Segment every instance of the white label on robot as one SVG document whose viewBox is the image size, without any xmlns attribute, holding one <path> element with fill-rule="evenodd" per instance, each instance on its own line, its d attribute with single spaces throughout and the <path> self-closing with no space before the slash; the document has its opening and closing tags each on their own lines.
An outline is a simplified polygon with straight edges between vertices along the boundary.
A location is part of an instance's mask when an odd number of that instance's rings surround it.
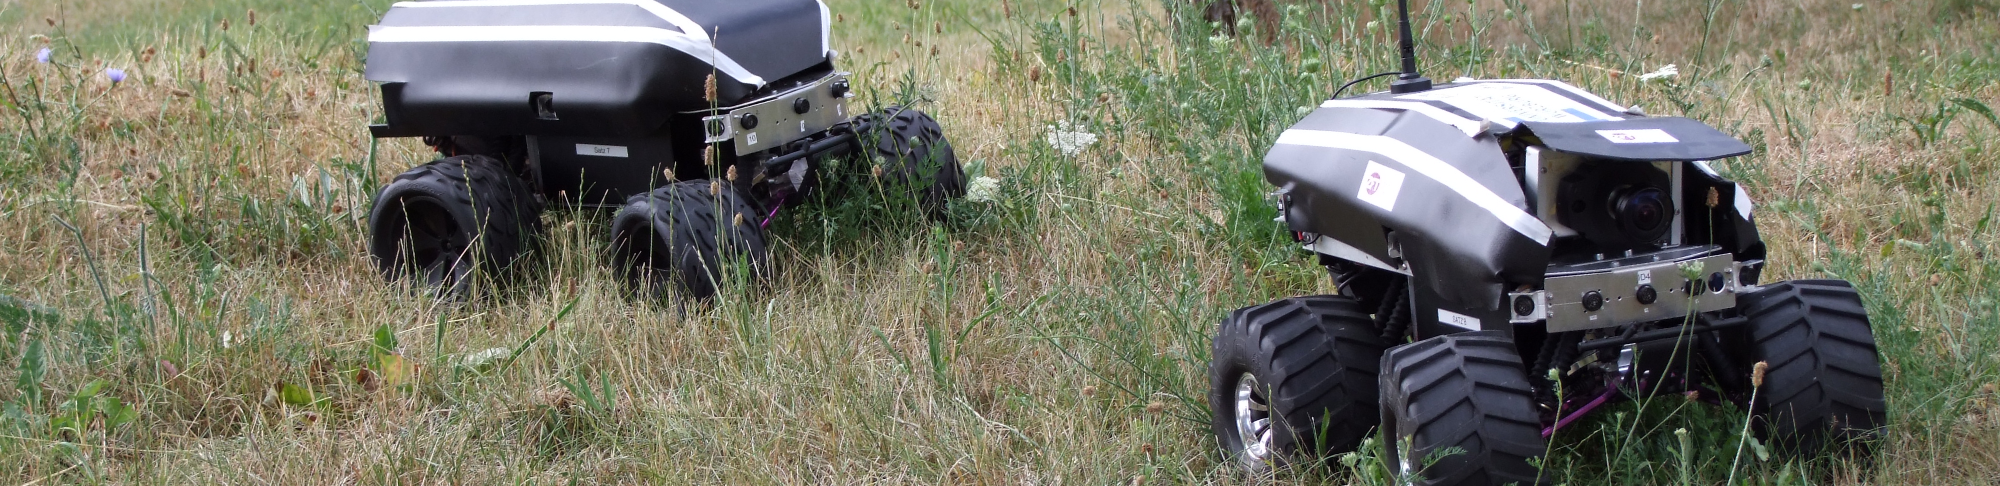
<svg viewBox="0 0 2000 486">
<path fill-rule="evenodd" d="M 1676 143 L 1680 141 L 1662 129 L 1639 129 L 1637 130 L 1596 130 L 1597 133 L 1615 144 L 1643 144 L 1666 143 Z"/>
<path fill-rule="evenodd" d="M 628 147 L 620 146 L 583 144 L 576 144 L 577 155 L 606 157 L 629 158 Z"/>
<path fill-rule="evenodd" d="M 746 145 L 753 146 L 758 143 L 758 137 L 756 132 L 748 132 L 746 138 Z"/>
<path fill-rule="evenodd" d="M 1405 178 L 1405 173 L 1387 167 L 1371 160 L 1366 167 L 1358 192 L 1357 197 L 1363 201 L 1380 207 L 1386 211 L 1393 211 L 1394 206 Z"/>
<path fill-rule="evenodd" d="M 1477 331 L 1481 329 L 1481 324 L 1480 320 L 1474 317 L 1456 313 L 1443 309 L 1438 309 L 1438 319 L 1440 323 L 1458 327 L 1473 331 Z"/>
<path fill-rule="evenodd" d="M 1637 272 L 1638 285 L 1650 285 L 1652 282 L 1651 270 L 1641 270 Z"/>
<path fill-rule="evenodd" d="M 1522 122 L 1580 122 L 1621 120 L 1621 118 L 1608 114 L 1540 86 L 1511 83 L 1479 83 L 1470 85 L 1405 95 L 1399 98 L 1417 100 L 1438 101 L 1451 105 L 1478 117 L 1510 125 Z"/>
</svg>

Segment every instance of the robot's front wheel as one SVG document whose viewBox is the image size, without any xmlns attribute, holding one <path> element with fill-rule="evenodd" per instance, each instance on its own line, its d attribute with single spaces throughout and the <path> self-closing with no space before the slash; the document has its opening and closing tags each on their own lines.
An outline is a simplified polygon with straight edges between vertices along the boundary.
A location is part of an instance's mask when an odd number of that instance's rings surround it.
<svg viewBox="0 0 2000 486">
<path fill-rule="evenodd" d="M 413 279 L 445 296 L 462 296 L 474 279 L 474 269 L 503 269 L 527 252 L 541 230 L 540 213 L 543 209 L 526 182 L 510 172 L 500 160 L 478 154 L 445 158 L 425 164 L 399 175 L 377 195 L 369 219 L 369 250 L 383 275 L 392 280 Z"/>
<path fill-rule="evenodd" d="M 611 261 L 635 290 L 664 297 L 669 288 L 677 288 L 694 299 L 705 299 L 733 283 L 751 284 L 769 271 L 769 264 L 762 218 L 732 184 L 710 180 L 693 180 L 674 183 L 630 198 L 612 219 Z"/>
<path fill-rule="evenodd" d="M 1348 297 L 1329 295 L 1291 298 L 1238 310 L 1222 321 L 1214 339 L 1210 369 L 1212 428 L 1223 449 L 1254 474 L 1276 464 L 1316 460 L 1329 454 L 1353 450 L 1373 430 L 1376 420 L 1376 377 L 1384 344 L 1363 307 Z"/>
<path fill-rule="evenodd" d="M 1399 477 L 1414 485 L 1458 485 L 1545 484 L 1548 480 L 1531 462 L 1544 454 L 1545 444 L 1530 385 L 1513 341 L 1501 331 L 1483 331 L 1439 336 L 1391 349 L 1383 358 L 1381 421 L 1387 444 L 1386 461 Z"/>
</svg>

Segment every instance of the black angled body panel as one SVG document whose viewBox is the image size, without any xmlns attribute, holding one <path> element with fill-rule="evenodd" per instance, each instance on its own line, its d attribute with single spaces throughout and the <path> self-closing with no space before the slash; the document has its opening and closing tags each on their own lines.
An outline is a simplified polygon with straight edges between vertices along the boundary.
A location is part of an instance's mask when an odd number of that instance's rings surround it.
<svg viewBox="0 0 2000 486">
<path fill-rule="evenodd" d="M 1507 313 L 1499 301 L 1506 282 L 1537 281 L 1547 266 L 1549 229 L 1526 211 L 1526 198 L 1493 136 L 1470 137 L 1453 126 L 1411 111 L 1332 107 L 1319 109 L 1284 134 L 1267 156 L 1264 165 L 1268 181 L 1285 191 L 1289 201 L 1285 217 L 1292 230 L 1314 233 L 1342 242 L 1383 262 L 1407 261 L 1419 309 L 1443 309 L 1451 314 L 1428 311 L 1415 313 L 1421 335 L 1470 330 L 1507 328 Z M 1393 196 L 1367 195 L 1376 174 L 1392 174 Z M 1472 318 L 1452 328 L 1437 327 L 1453 314 Z M 1400 247 L 1401 259 L 1393 258 L 1391 247 Z"/>
<path fill-rule="evenodd" d="M 737 104 L 775 81 L 830 69 L 824 7 L 816 0 L 605 0 L 596 4 L 568 0 L 445 0 L 397 3 L 370 31 L 366 78 L 383 84 L 386 126 L 376 131 L 378 136 L 487 135 L 646 136 L 660 131 L 673 113 Z M 716 100 L 707 99 L 706 83 L 714 75 Z M 539 109 L 534 100 L 545 93 L 547 110 Z"/>
<path fill-rule="evenodd" d="M 1699 121 L 1678 117 L 1654 117 L 1622 120 L 1572 123 L 1524 122 L 1523 127 L 1536 136 L 1549 148 L 1557 151 L 1609 160 L 1643 162 L 1716 160 L 1750 154 L 1752 147 Z"/>
</svg>

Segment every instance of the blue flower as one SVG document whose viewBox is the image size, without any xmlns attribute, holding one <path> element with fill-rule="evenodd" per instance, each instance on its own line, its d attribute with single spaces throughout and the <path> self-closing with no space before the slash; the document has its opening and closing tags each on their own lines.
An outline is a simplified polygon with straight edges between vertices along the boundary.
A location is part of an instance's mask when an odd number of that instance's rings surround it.
<svg viewBox="0 0 2000 486">
<path fill-rule="evenodd" d="M 45 64 L 51 62 L 52 50 L 45 46 L 36 53 L 36 62 Z"/>
<path fill-rule="evenodd" d="M 116 68 L 109 68 L 105 70 L 105 74 L 110 81 L 115 84 L 124 81 L 126 78 L 126 74 L 124 70 Z"/>
</svg>

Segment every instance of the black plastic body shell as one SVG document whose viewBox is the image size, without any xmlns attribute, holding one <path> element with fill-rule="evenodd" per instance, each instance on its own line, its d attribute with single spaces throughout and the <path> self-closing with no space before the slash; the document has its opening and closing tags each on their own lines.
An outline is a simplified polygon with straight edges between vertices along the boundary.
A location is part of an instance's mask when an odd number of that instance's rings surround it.
<svg viewBox="0 0 2000 486">
<path fill-rule="evenodd" d="M 823 5 L 814 0 L 641 0 L 598 4 L 511 2 L 405 2 L 391 9 L 371 32 L 365 78 L 382 84 L 386 125 L 376 131 L 377 136 L 493 135 L 644 136 L 660 132 L 673 114 L 739 103 L 767 85 L 811 71 L 831 71 Z M 553 115 L 539 112 L 532 99 L 546 92 Z M 708 99 L 707 83 L 714 74 L 715 100 Z"/>
<path fill-rule="evenodd" d="M 1524 194 L 1493 136 L 1471 137 L 1453 127 L 1409 111 L 1339 108 L 1327 108 L 1314 112 L 1287 133 L 1293 135 L 1312 132 L 1353 134 L 1352 143 L 1339 147 L 1287 143 L 1284 137 L 1267 155 L 1264 166 L 1267 180 L 1285 191 L 1289 202 L 1285 216 L 1291 230 L 1314 233 L 1341 241 L 1384 262 L 1408 262 L 1420 336 L 1475 330 L 1440 321 L 1451 313 L 1476 319 L 1480 329 L 1509 330 L 1508 312 L 1501 304 L 1504 282 L 1538 281 L 1548 264 L 1547 228 L 1527 214 Z M 1398 196 L 1388 208 L 1360 199 L 1365 175 L 1371 162 L 1403 174 Z M 1513 227 L 1494 215 L 1493 210 L 1460 193 L 1468 180 L 1541 228 L 1542 241 Z M 1402 144 L 1453 168 L 1464 178 L 1445 176 L 1462 186 L 1456 187 L 1432 175 L 1408 158 L 1407 149 L 1387 148 L 1383 144 Z M 1390 237 L 1403 258 L 1392 258 Z"/>
<path fill-rule="evenodd" d="M 1379 263 L 1410 275 L 1416 338 L 1474 330 L 1512 330 L 1511 312 L 1501 301 L 1510 286 L 1539 286 L 1552 259 L 1576 256 L 1551 254 L 1551 230 L 1530 212 L 1519 173 L 1502 150 L 1502 139 L 1537 141 L 1536 133 L 1547 133 L 1548 149 L 1574 153 L 1611 163 L 1708 160 L 1747 154 L 1750 147 L 1693 119 L 1644 117 L 1565 84 L 1536 80 L 1508 80 L 1503 84 L 1538 87 L 1603 119 L 1574 123 L 1490 122 L 1451 104 L 1383 93 L 1329 102 L 1284 133 L 1265 158 L 1265 177 L 1284 194 L 1288 229 L 1333 239 Z M 1682 184 L 1687 243 L 1719 244 L 1739 261 L 1763 259 L 1765 251 L 1741 188 L 1700 164 L 1698 170 L 1686 170 Z M 1638 145 L 1612 143 L 1601 130 L 1659 130 L 1676 139 L 1673 143 Z M 1401 174 L 1398 190 L 1387 202 L 1369 193 L 1372 174 L 1384 169 Z M 1438 90 L 1466 84 L 1444 84 Z"/>
</svg>

